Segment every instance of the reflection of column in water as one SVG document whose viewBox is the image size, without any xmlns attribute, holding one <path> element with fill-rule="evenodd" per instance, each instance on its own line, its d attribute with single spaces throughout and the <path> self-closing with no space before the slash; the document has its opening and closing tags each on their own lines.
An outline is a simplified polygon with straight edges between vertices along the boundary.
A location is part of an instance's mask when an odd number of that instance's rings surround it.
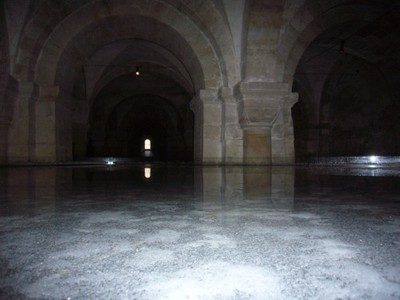
<svg viewBox="0 0 400 300">
<path fill-rule="evenodd" d="M 9 213 L 20 213 L 24 214 L 30 212 L 31 212 L 33 205 L 29 205 L 30 203 L 35 201 L 34 183 L 33 172 L 32 168 L 13 168 L 9 169 L 6 169 L 6 180 L 4 180 L 7 186 L 2 188 L 6 188 L 8 201 L 9 205 Z M 0 206 L 0 215 L 6 214 L 8 212 L 2 210 L 2 206 Z"/>
<path fill-rule="evenodd" d="M 259 166 L 248 166 L 244 168 L 244 195 L 246 199 L 255 199 L 263 197 L 271 197 L 271 167 Z"/>
<path fill-rule="evenodd" d="M 243 182 L 244 178 L 243 173 L 243 166 L 230 166 L 225 168 L 225 172 L 224 176 L 225 180 L 225 185 L 224 189 L 225 193 L 225 200 L 226 202 L 230 202 L 241 201 L 243 198 L 243 191 L 244 193 Z"/>
<path fill-rule="evenodd" d="M 294 186 L 294 168 L 289 166 L 275 167 L 263 167 L 253 166 L 244 168 L 244 195 L 245 199 L 253 200 L 258 199 L 263 199 L 270 202 L 272 208 L 287 209 L 292 210 L 293 206 Z"/>
<path fill-rule="evenodd" d="M 206 166 L 199 168 L 195 174 L 195 180 L 198 181 L 196 190 L 202 194 L 204 200 L 217 201 L 223 198 L 222 188 L 223 178 L 223 168 L 215 166 Z"/>
<path fill-rule="evenodd" d="M 51 207 L 55 208 L 57 205 L 56 201 L 65 188 L 65 186 L 72 186 L 72 178 L 73 170 L 70 168 L 45 168 L 43 169 L 35 169 L 34 177 L 35 179 L 35 195 L 37 200 L 42 199 L 41 204 L 45 204 L 47 208 Z"/>
<path fill-rule="evenodd" d="M 294 179 L 295 171 L 293 166 L 275 166 L 271 168 L 272 177 L 271 183 L 272 199 L 275 208 L 293 210 L 294 200 Z"/>
<path fill-rule="evenodd" d="M 25 213 L 34 211 L 43 207 L 54 209 L 58 195 L 58 188 L 70 184 L 72 171 L 69 169 L 47 168 L 19 168 L 17 169 L 10 169 L 7 173 L 7 180 L 5 180 L 7 187 L 7 195 L 11 200 L 11 210 L 14 210 L 19 213 Z"/>
<path fill-rule="evenodd" d="M 230 166 L 224 167 L 208 166 L 206 167 L 199 167 L 195 169 L 195 191 L 202 196 L 204 200 L 213 201 L 221 201 L 230 202 L 243 199 L 243 166 Z"/>
<path fill-rule="evenodd" d="M 281 167 L 253 166 L 244 167 L 240 166 L 214 167 L 195 167 L 195 190 L 198 195 L 203 197 L 203 200 L 210 201 L 222 201 L 229 202 L 245 200 L 260 200 L 270 202 L 271 208 L 286 209 L 292 210 L 293 206 L 294 186 L 294 168 L 289 166 Z"/>
</svg>

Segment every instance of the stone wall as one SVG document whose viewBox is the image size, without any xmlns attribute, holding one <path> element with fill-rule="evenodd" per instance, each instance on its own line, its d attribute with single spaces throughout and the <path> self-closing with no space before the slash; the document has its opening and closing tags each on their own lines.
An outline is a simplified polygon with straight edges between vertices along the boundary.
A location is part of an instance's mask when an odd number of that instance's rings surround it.
<svg viewBox="0 0 400 300">
<path fill-rule="evenodd" d="M 324 128 L 331 126 L 341 114 L 325 118 L 326 102 L 332 103 L 337 94 L 331 93 L 327 83 L 332 80 L 331 72 L 337 65 L 341 38 L 346 40 L 346 55 L 359 58 L 382 68 L 387 85 L 379 85 L 371 95 L 384 94 L 386 99 L 393 99 L 399 94 L 396 90 L 400 79 L 390 66 L 398 66 L 398 45 L 389 41 L 398 40 L 398 12 L 391 1 L 368 3 L 350 1 L 310 0 L 215 0 L 193 1 L 174 0 L 56 1 L 5 1 L 1 7 L 2 25 L 1 55 L 0 86 L 1 107 L 0 124 L 0 159 L 2 163 L 60 162 L 87 157 L 91 134 L 104 139 L 105 122 L 92 122 L 92 111 L 106 118 L 121 101 L 139 93 L 161 97 L 173 103 L 180 119 L 180 135 L 196 163 L 215 164 L 289 164 L 294 162 L 295 157 L 320 155 L 321 148 L 332 147 L 332 139 L 328 139 Z M 142 75 L 153 74 L 153 84 L 142 88 L 138 84 L 134 88 L 121 78 L 134 75 L 139 66 Z M 399 111 L 394 102 L 387 100 L 380 116 L 391 120 L 392 116 L 387 110 Z M 175 83 L 175 88 L 163 86 L 161 78 L 167 78 Z M 105 93 L 110 84 L 119 80 L 112 94 Z M 385 139 L 396 138 L 397 129 L 390 132 Z M 300 94 L 300 99 L 294 110 L 295 124 L 292 119 L 292 109 Z M 356 101 L 357 95 L 347 94 L 348 101 Z M 373 112 L 368 112 L 365 117 L 374 121 Z M 294 142 L 294 125 L 298 141 Z M 95 137 L 95 145 L 103 143 Z M 386 128 L 376 133 L 381 136 Z M 341 74 L 345 69 L 335 69 Z M 382 122 L 386 125 L 396 121 Z"/>
</svg>

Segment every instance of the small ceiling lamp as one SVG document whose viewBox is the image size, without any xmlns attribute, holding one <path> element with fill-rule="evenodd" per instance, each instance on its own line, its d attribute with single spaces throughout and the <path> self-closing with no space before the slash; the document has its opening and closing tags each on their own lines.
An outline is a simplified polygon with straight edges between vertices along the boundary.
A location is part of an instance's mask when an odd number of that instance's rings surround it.
<svg viewBox="0 0 400 300">
<path fill-rule="evenodd" d="M 140 67 L 136 67 L 136 73 L 135 71 L 136 76 L 139 76 L 140 75 L 139 68 Z"/>
</svg>

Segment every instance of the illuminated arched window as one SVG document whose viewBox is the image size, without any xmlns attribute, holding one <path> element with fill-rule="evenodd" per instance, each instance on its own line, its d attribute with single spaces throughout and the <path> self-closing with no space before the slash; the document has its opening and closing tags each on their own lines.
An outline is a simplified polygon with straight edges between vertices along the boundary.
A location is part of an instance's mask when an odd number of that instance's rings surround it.
<svg viewBox="0 0 400 300">
<path fill-rule="evenodd" d="M 151 178 L 151 168 L 144 168 L 144 174 L 145 178 Z"/>
<path fill-rule="evenodd" d="M 144 149 L 147 150 L 151 150 L 151 143 L 150 139 L 146 139 L 144 142 Z"/>
</svg>

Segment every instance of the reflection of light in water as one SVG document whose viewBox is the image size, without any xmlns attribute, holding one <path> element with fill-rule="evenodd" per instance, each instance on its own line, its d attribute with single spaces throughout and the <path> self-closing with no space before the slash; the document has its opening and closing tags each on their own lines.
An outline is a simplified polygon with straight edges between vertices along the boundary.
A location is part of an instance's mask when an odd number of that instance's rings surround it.
<svg viewBox="0 0 400 300">
<path fill-rule="evenodd" d="M 145 178 L 150 178 L 151 176 L 151 168 L 144 168 L 144 174 Z"/>
</svg>

